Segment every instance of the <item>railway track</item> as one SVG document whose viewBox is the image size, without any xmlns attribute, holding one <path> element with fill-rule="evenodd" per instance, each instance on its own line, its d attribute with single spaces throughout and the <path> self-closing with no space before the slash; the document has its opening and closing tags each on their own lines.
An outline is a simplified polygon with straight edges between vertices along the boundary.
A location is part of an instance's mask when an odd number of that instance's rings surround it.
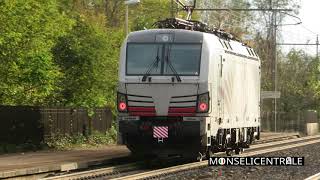
<svg viewBox="0 0 320 180">
<path fill-rule="evenodd" d="M 105 168 L 68 174 L 60 176 L 56 176 L 47 178 L 43 178 L 43 180 L 66 179 L 97 179 L 95 178 L 104 179 L 113 179 L 117 180 L 128 179 L 143 179 L 154 178 L 179 172 L 194 169 L 201 168 L 209 165 L 206 159 L 205 161 L 189 163 L 180 165 L 176 165 L 171 167 L 163 168 L 154 170 L 142 167 L 143 162 L 140 162 L 122 165 Z M 259 143 L 251 146 L 248 150 L 244 151 L 241 155 L 236 155 L 242 157 L 253 156 L 283 150 L 303 146 L 316 143 L 320 143 L 320 134 L 315 136 L 311 136 L 298 138 L 284 138 L 284 140 L 278 138 L 271 142 Z M 225 153 L 217 153 L 216 156 L 225 156 Z"/>
<path fill-rule="evenodd" d="M 293 133 L 289 135 L 284 134 L 284 135 L 275 136 L 268 138 L 263 139 L 256 142 L 253 144 L 259 144 L 271 142 L 283 140 L 292 139 L 299 138 L 300 136 L 300 134 L 298 133 Z"/>
</svg>

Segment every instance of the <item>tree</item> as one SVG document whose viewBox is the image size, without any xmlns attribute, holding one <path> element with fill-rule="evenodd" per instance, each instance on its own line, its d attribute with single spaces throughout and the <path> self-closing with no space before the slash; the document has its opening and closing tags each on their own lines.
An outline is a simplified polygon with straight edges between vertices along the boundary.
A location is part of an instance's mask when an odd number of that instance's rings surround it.
<svg viewBox="0 0 320 180">
<path fill-rule="evenodd" d="M 108 27 L 114 28 L 115 27 L 122 27 L 120 26 L 125 24 L 120 22 L 124 22 L 124 18 L 125 10 L 124 1 L 114 0 L 105 0 L 105 7 L 106 25 Z"/>
<path fill-rule="evenodd" d="M 277 26 L 283 22 L 283 18 L 287 16 L 278 12 L 275 13 L 270 11 L 260 11 L 254 13 L 254 17 L 253 21 L 257 23 L 253 26 L 256 33 L 256 36 L 254 46 L 257 50 L 261 59 L 262 63 L 262 86 L 263 90 L 273 90 L 272 83 L 273 81 L 272 76 L 274 68 L 274 64 L 272 60 L 273 60 L 275 56 L 275 51 L 277 54 L 281 54 L 281 49 L 274 50 L 274 31 L 275 27 L 271 24 L 274 20 L 274 16 L 276 16 Z M 267 1 L 263 0 L 252 0 L 252 6 L 260 9 L 275 8 L 292 9 L 293 13 L 297 14 L 300 7 L 297 0 L 271 0 Z M 281 39 L 281 34 L 277 32 L 277 40 Z M 281 61 L 281 57 L 277 59 Z"/>
<path fill-rule="evenodd" d="M 313 77 L 317 74 L 316 66 L 317 62 L 316 58 L 313 58 L 301 50 L 298 51 L 293 49 L 289 53 L 286 58 L 282 61 L 278 63 L 279 69 L 279 89 L 282 94 L 280 101 L 281 103 L 279 108 L 286 112 L 313 109 L 317 109 L 319 98 L 316 91 L 312 88 L 314 85 Z"/>
<path fill-rule="evenodd" d="M 107 30 L 90 22 L 83 16 L 79 15 L 76 20 L 76 24 L 72 30 L 65 36 L 60 38 L 57 44 L 53 50 L 55 59 L 60 68 L 65 75 L 62 80 L 60 86 L 62 90 L 60 100 L 60 104 L 68 106 L 79 106 L 89 108 L 107 106 L 114 107 L 115 93 L 117 82 L 117 75 L 119 51 L 122 41 L 123 33 L 109 29 Z"/>
<path fill-rule="evenodd" d="M 54 64 L 51 49 L 54 45 L 57 38 L 65 34 L 67 30 L 72 27 L 72 20 L 60 13 L 57 4 L 55 0 L 30 0 L 18 1 L 4 0 L 0 2 L 0 61 L 0 100 L 1 104 L 14 105 L 39 105 L 47 104 L 51 96 L 53 96 L 57 88 L 56 83 L 62 75 L 59 70 L 59 67 Z"/>
<path fill-rule="evenodd" d="M 213 26 L 220 29 L 223 29 L 235 35 L 240 38 L 243 35 L 249 33 L 249 30 L 251 30 L 252 22 L 252 15 L 247 11 L 206 11 L 201 13 L 201 20 L 208 24 L 208 25 Z M 210 1 L 206 0 L 202 0 L 197 2 L 199 7 L 208 8 L 244 8 L 242 9 L 250 8 L 250 4 L 246 2 L 248 1 L 242 0 L 227 0 L 229 1 L 222 0 L 218 0 Z"/>
<path fill-rule="evenodd" d="M 152 25 L 156 22 L 160 20 L 163 20 L 170 17 L 171 16 L 170 11 L 171 2 L 167 0 L 147 0 L 149 1 L 144 1 L 138 5 L 134 7 L 130 8 L 130 18 L 134 19 L 130 21 L 130 25 L 132 30 L 134 31 L 138 30 L 142 30 L 146 28 L 148 29 L 152 28 Z"/>
<path fill-rule="evenodd" d="M 56 45 L 53 49 L 55 62 L 59 67 L 64 75 L 59 84 L 60 89 L 54 103 L 59 106 L 86 107 L 91 118 L 96 107 L 109 107 L 115 113 L 116 86 L 118 77 L 117 75 L 119 52 L 122 41 L 124 37 L 123 31 L 117 27 L 117 20 L 110 22 L 108 17 L 104 17 L 110 2 L 119 3 L 115 1 L 106 1 L 102 0 L 98 1 L 80 0 L 69 1 L 61 0 L 61 8 L 67 13 L 69 17 L 75 20 L 76 24 L 65 36 L 59 38 Z M 92 120 L 89 117 L 87 133 L 91 134 L 92 130 Z"/>
</svg>

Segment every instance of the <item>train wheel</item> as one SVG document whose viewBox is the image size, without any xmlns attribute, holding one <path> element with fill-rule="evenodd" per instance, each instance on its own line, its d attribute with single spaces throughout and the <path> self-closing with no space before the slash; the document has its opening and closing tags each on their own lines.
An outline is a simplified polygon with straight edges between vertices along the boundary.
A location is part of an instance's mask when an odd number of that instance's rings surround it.
<svg viewBox="0 0 320 180">
<path fill-rule="evenodd" d="M 209 149 L 207 152 L 207 158 L 209 158 L 214 156 L 214 152 L 213 151 Z"/>
<path fill-rule="evenodd" d="M 228 149 L 226 151 L 226 155 L 228 156 L 232 156 L 232 151 L 234 150 Z"/>
<path fill-rule="evenodd" d="M 242 150 L 241 152 L 241 148 L 236 148 L 235 150 L 235 154 L 239 155 L 240 153 L 241 155 Z"/>
</svg>

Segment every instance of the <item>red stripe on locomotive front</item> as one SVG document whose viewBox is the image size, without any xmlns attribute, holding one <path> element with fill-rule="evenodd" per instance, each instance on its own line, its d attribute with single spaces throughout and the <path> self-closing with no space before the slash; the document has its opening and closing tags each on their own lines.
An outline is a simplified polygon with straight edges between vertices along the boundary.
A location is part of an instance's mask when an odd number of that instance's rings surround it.
<svg viewBox="0 0 320 180">
<path fill-rule="evenodd" d="M 196 107 L 170 107 L 169 109 L 169 113 L 192 113 L 196 112 Z"/>
<path fill-rule="evenodd" d="M 128 107 L 128 111 L 145 112 L 155 112 L 155 107 Z"/>
</svg>

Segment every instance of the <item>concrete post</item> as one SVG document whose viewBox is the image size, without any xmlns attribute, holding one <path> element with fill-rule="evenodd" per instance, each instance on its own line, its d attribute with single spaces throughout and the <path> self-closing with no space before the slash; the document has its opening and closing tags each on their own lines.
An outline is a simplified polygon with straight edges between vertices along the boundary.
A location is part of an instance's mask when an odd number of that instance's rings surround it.
<svg viewBox="0 0 320 180">
<path fill-rule="evenodd" d="M 305 125 L 305 134 L 309 136 L 315 135 L 319 133 L 319 126 L 317 116 L 317 112 L 312 110 L 309 110 L 304 113 Z"/>
</svg>

